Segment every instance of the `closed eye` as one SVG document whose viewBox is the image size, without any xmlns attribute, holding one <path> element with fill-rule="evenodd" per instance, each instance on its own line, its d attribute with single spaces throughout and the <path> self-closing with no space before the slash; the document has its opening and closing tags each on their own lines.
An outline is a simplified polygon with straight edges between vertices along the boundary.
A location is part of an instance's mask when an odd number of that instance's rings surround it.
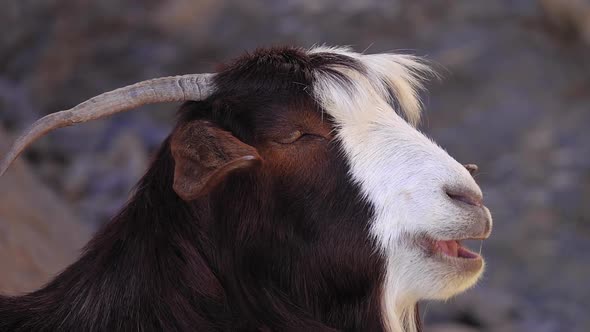
<svg viewBox="0 0 590 332">
<path fill-rule="evenodd" d="M 296 142 L 302 139 L 307 138 L 321 139 L 325 139 L 326 138 L 320 135 L 308 133 L 304 133 L 298 130 L 293 132 L 287 137 L 275 140 L 275 142 L 276 142 L 280 144 L 291 144 Z"/>
</svg>

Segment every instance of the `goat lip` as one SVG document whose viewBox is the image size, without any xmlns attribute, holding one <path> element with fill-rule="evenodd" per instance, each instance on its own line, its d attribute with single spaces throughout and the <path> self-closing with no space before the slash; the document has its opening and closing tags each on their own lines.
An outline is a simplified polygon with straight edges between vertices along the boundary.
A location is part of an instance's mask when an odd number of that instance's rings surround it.
<svg viewBox="0 0 590 332">
<path fill-rule="evenodd" d="M 450 240 L 448 241 L 435 241 L 433 248 L 436 253 L 453 258 L 466 259 L 476 259 L 480 258 L 480 256 L 466 248 L 461 245 L 460 241 L 454 240 Z"/>
<path fill-rule="evenodd" d="M 460 260 L 482 260 L 482 258 L 479 254 L 472 251 L 465 247 L 461 244 L 460 240 L 438 240 L 431 238 L 424 238 L 421 246 L 428 254 L 442 258 Z M 464 238 L 467 239 L 476 239 L 474 238 Z"/>
</svg>

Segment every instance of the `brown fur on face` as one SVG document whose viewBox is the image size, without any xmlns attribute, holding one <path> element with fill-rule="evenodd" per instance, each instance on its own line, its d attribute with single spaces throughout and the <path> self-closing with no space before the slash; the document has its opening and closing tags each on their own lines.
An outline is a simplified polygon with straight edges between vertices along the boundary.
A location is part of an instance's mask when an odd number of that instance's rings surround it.
<svg viewBox="0 0 590 332">
<path fill-rule="evenodd" d="M 0 297 L 0 331 L 380 331 L 384 330 L 381 301 L 384 261 L 368 231 L 373 212 L 349 177 L 349 168 L 338 140 L 333 138 L 334 125 L 310 96 L 315 71 L 326 72 L 338 77 L 338 72 L 330 72 L 330 65 L 335 63 L 357 69 L 362 66 L 354 60 L 335 54 L 308 54 L 298 48 L 260 50 L 225 67 L 215 78 L 216 93 L 206 100 L 186 103 L 181 109 L 178 123 L 170 137 L 164 142 L 129 203 L 90 242 L 80 259 L 42 289 L 21 297 Z"/>
</svg>

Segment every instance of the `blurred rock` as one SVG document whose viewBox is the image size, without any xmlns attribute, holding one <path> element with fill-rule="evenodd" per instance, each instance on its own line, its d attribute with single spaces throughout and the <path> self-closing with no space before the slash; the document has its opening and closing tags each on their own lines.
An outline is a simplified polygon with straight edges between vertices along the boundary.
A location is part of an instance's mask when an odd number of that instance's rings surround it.
<svg viewBox="0 0 590 332">
<path fill-rule="evenodd" d="M 33 290 L 48 282 L 51 276 L 55 275 L 76 259 L 78 253 L 89 237 L 89 232 L 84 225 L 80 224 L 74 214 L 65 203 L 33 175 L 29 168 L 21 161 L 16 161 L 0 180 L 0 267 L 0 293 L 7 294 L 15 294 Z M 11 141 L 6 134 L 0 130 L 0 155 L 4 155 L 7 147 L 7 142 Z"/>
<path fill-rule="evenodd" d="M 293 44 L 308 47 L 314 44 L 352 45 L 356 50 L 371 53 L 394 50 L 428 56 L 443 76 L 442 82 L 429 83 L 422 129 L 462 163 L 478 163 L 481 171 L 477 177 L 494 218 L 493 236 L 482 245 L 488 269 L 477 287 L 445 303 L 427 303 L 426 323 L 451 325 L 438 327 L 507 332 L 513 331 L 582 332 L 590 331 L 590 315 L 585 314 L 590 305 L 590 268 L 586 253 L 590 252 L 590 77 L 587 9 L 589 0 L 526 0 L 414 1 L 410 0 L 326 1 L 302 0 L 275 1 L 199 0 L 102 0 L 50 0 L 46 1 L 7 1 L 0 13 L 0 74 L 0 121 L 15 132 L 34 118 L 74 105 L 98 93 L 144 79 L 160 76 L 213 71 L 218 63 L 259 46 Z M 121 206 L 146 167 L 150 155 L 168 134 L 178 105 L 155 105 L 100 121 L 57 131 L 39 141 L 22 157 L 34 172 L 59 198 L 88 224 L 94 226 L 109 219 Z M 46 214 L 51 226 L 61 223 L 59 215 Z M 8 201 L 10 205 L 22 210 L 24 203 Z M 30 188 L 41 187 L 36 180 Z"/>
<path fill-rule="evenodd" d="M 589 45 L 590 45 L 590 0 L 539 0 L 542 9 L 549 23 L 563 35 L 579 38 Z"/>
<path fill-rule="evenodd" d="M 6 124 L 10 126 L 19 127 L 24 123 L 30 123 L 34 121 L 37 115 L 34 111 L 30 101 L 30 98 L 27 94 L 23 86 L 2 78 L 0 76 L 0 105 L 0 109 L 5 110 L 3 117 Z"/>
<path fill-rule="evenodd" d="M 428 326 L 425 330 L 428 332 L 477 332 L 480 330 L 465 325 L 457 324 L 434 324 L 436 325 Z"/>
<path fill-rule="evenodd" d="M 476 287 L 476 289 L 469 291 L 468 296 L 459 296 L 444 303 L 429 303 L 425 312 L 428 320 L 436 322 L 452 320 L 462 322 L 466 327 L 478 330 L 491 331 L 518 331 L 517 327 L 521 322 L 524 315 L 527 310 L 526 304 L 521 302 L 518 298 L 501 289 L 494 289 L 483 287 Z M 442 323 L 432 323 L 435 326 Z"/>
<path fill-rule="evenodd" d="M 145 172 L 149 160 L 146 146 L 139 136 L 131 131 L 126 131 L 115 137 L 110 144 L 103 149 L 83 153 L 75 158 L 73 163 L 66 169 L 61 171 L 60 177 L 64 187 L 64 194 L 77 207 L 84 217 L 84 221 L 95 227 L 108 220 L 122 207 L 127 200 L 130 192 L 138 180 Z"/>
</svg>

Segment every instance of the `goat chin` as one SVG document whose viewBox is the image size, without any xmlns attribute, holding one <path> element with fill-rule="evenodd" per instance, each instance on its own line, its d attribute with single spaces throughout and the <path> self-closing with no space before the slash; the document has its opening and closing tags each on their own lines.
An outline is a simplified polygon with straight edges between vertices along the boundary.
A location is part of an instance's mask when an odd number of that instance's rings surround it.
<svg viewBox="0 0 590 332">
<path fill-rule="evenodd" d="M 20 297 L 0 297 L 0 331 L 57 330 L 61 331 L 160 330 L 211 331 L 246 330 L 275 331 L 420 331 L 419 300 L 446 299 L 474 285 L 485 267 L 482 257 L 461 246 L 460 240 L 489 237 L 493 219 L 483 203 L 482 192 L 471 176 L 477 166 L 462 166 L 416 128 L 421 112 L 418 96 L 424 79 L 434 74 L 422 60 L 408 55 L 356 53 L 346 48 L 317 47 L 312 49 L 284 48 L 257 50 L 226 65 L 220 73 L 156 79 L 97 96 L 67 111 L 41 119 L 19 140 L 0 167 L 1 173 L 25 147 L 52 129 L 124 111 L 143 104 L 164 101 L 184 101 L 177 125 L 162 145 L 127 206 L 94 236 L 79 259 L 42 289 Z"/>
</svg>

